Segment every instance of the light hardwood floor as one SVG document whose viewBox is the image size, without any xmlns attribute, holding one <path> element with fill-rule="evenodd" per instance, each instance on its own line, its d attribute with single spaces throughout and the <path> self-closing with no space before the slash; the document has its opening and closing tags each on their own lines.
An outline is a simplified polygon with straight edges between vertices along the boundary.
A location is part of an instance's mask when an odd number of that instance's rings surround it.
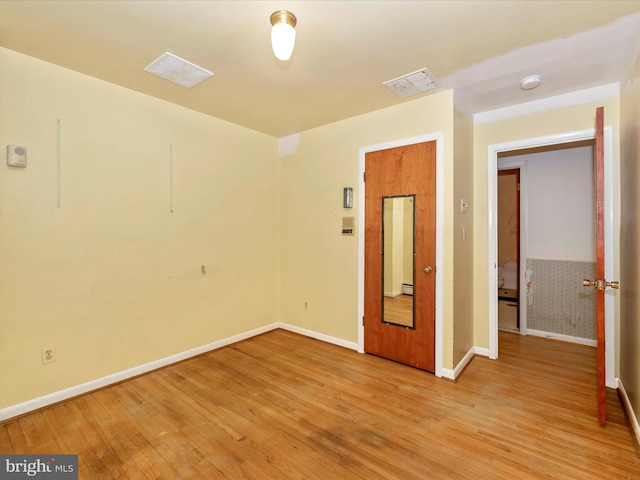
<svg viewBox="0 0 640 480">
<path fill-rule="evenodd" d="M 0 453 L 78 453 L 80 479 L 214 479 L 237 478 L 268 479 L 563 479 L 640 479 L 640 460 L 615 392 L 608 396 L 609 424 L 603 428 L 596 423 L 595 356 L 594 348 L 500 332 L 500 360 L 475 357 L 457 383 L 437 378 L 429 373 L 280 330 L 276 330 L 0 425 Z"/>
<path fill-rule="evenodd" d="M 413 327 L 413 295 L 401 295 L 397 297 L 384 297 L 384 320 L 387 322 L 405 326 Z"/>
</svg>

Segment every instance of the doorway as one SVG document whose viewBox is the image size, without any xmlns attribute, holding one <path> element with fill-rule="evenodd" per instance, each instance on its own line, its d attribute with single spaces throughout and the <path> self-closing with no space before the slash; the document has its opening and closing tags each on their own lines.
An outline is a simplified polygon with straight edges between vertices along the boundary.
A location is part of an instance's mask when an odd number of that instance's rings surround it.
<svg viewBox="0 0 640 480">
<path fill-rule="evenodd" d="M 504 331 L 521 333 L 519 296 L 520 284 L 520 268 L 521 208 L 520 195 L 521 181 L 520 168 L 512 168 L 499 165 L 498 170 L 498 289 L 498 328 Z"/>
<path fill-rule="evenodd" d="M 358 352 L 365 353 L 364 343 L 365 289 L 365 191 L 366 185 L 364 181 L 365 163 L 366 153 L 427 142 L 435 142 L 436 179 L 435 236 L 436 252 L 442 252 L 443 240 L 443 233 L 444 197 L 443 193 L 444 177 L 443 173 L 444 163 L 443 132 L 429 134 L 360 148 L 359 157 L 359 176 L 361 180 L 358 191 L 358 318 L 357 322 L 358 334 Z M 443 374 L 443 295 L 443 255 L 441 253 L 436 255 L 433 274 L 435 278 L 435 320 L 434 343 L 434 374 L 440 378 Z"/>
<path fill-rule="evenodd" d="M 498 329 L 505 331 L 534 335 L 593 346 L 596 346 L 596 304 L 595 291 L 586 289 L 581 284 L 582 279 L 595 277 L 595 200 L 594 141 L 584 141 L 499 153 L 498 158 Z M 527 241 L 522 259 L 519 254 L 521 238 Z M 518 294 L 520 287 L 525 289 L 522 303 Z M 520 213 L 520 204 L 525 205 L 526 216 Z M 519 218 L 523 226 L 519 230 Z"/>
<path fill-rule="evenodd" d="M 497 185 L 498 157 L 505 152 L 521 151 L 537 148 L 560 148 L 576 142 L 591 142 L 594 138 L 594 129 L 585 130 L 517 141 L 503 144 L 491 145 L 489 149 L 489 212 L 490 216 L 489 241 L 489 284 L 497 287 L 498 277 L 497 267 L 498 263 L 497 252 Z M 612 160 L 613 156 L 612 143 L 612 128 L 607 126 L 604 130 L 605 187 L 605 230 L 607 257 L 608 261 L 605 267 L 605 273 L 609 278 L 613 278 L 613 244 L 612 177 Z M 613 295 L 608 293 L 605 300 L 607 305 L 606 312 L 606 372 L 607 386 L 613 387 L 615 382 L 614 373 L 614 337 L 613 314 Z M 489 295 L 489 353 L 491 358 L 498 358 L 498 343 L 497 339 L 498 323 L 498 300 L 497 295 Z M 526 282 L 525 275 L 526 267 L 520 259 L 520 280 L 523 285 L 520 292 L 519 301 L 520 305 L 526 305 L 527 299 Z M 527 244 L 525 237 L 521 241 L 521 256 L 526 258 Z M 521 322 L 523 317 L 521 308 Z"/>
</svg>

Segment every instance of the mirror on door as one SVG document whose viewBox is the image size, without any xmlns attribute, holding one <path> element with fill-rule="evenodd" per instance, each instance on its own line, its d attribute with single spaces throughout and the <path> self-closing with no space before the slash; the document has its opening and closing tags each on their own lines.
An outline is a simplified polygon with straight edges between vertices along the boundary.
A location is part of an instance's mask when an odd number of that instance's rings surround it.
<svg viewBox="0 0 640 480">
<path fill-rule="evenodd" d="M 383 257 L 382 266 L 383 290 L 382 294 L 383 310 L 383 322 L 415 329 L 414 300 L 413 292 L 415 275 L 415 194 L 407 195 L 382 197 L 382 233 Z"/>
</svg>

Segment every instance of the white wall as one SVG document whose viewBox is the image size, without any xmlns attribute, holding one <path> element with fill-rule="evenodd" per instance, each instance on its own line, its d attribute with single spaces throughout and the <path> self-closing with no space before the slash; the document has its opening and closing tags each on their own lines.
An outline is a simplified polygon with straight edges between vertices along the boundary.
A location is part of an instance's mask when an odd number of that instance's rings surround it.
<svg viewBox="0 0 640 480">
<path fill-rule="evenodd" d="M 592 147 L 580 147 L 568 149 L 522 155 L 517 158 L 527 161 L 528 223 L 528 258 L 537 259 L 595 262 L 594 187 Z"/>
</svg>

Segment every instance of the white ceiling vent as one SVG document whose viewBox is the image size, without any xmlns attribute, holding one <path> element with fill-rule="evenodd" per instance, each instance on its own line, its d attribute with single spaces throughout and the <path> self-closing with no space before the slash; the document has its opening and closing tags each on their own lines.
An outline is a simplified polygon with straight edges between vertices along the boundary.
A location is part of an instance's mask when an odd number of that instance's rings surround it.
<svg viewBox="0 0 640 480">
<path fill-rule="evenodd" d="M 166 51 L 150 64 L 143 70 L 187 88 L 191 88 L 214 75 L 214 73 L 207 70 L 177 56 Z"/>
<path fill-rule="evenodd" d="M 403 98 L 421 93 L 440 87 L 439 83 L 429 71 L 428 69 L 422 67 L 422 69 L 382 83 L 398 96 Z"/>
</svg>

